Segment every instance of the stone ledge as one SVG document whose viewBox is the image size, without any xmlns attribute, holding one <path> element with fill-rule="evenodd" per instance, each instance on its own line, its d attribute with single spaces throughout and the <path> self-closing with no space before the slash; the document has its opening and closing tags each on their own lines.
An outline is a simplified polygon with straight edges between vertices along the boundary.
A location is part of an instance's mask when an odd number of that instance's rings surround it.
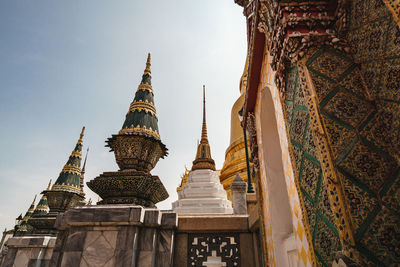
<svg viewBox="0 0 400 267">
<path fill-rule="evenodd" d="M 28 236 L 24 237 L 12 237 L 7 240 L 7 246 L 11 248 L 45 248 L 45 247 L 49 248 L 53 248 L 55 245 L 56 237 L 43 237 Z"/>
<path fill-rule="evenodd" d="M 248 215 L 223 215 L 209 214 L 195 215 L 186 214 L 182 215 L 178 215 L 178 232 L 233 232 L 249 232 L 248 223 Z"/>
<path fill-rule="evenodd" d="M 118 226 L 129 226 L 133 225 L 149 227 L 160 227 L 164 229 L 169 229 L 176 228 L 177 224 L 177 214 L 169 211 L 162 211 L 155 209 L 147 209 L 140 206 L 120 205 L 100 205 L 96 206 L 91 206 L 79 207 L 68 210 L 64 213 L 58 215 L 55 225 L 56 229 L 63 230 L 73 226 L 99 226 L 103 227 Z"/>
</svg>

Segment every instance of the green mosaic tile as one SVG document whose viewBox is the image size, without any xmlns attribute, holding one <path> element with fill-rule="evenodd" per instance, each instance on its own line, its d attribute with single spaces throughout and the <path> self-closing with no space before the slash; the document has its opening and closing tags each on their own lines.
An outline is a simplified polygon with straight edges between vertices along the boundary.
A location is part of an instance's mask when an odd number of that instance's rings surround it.
<svg viewBox="0 0 400 267">
<path fill-rule="evenodd" d="M 321 183 L 319 192 L 317 208 L 333 226 L 335 224 L 335 220 L 334 215 L 331 209 L 329 200 L 328 195 L 327 189 L 327 185 L 324 179 L 321 179 L 320 183 Z"/>
<path fill-rule="evenodd" d="M 314 72 L 329 78 L 332 80 L 337 81 L 341 76 L 345 74 L 346 70 L 348 70 L 352 63 L 348 58 L 341 55 L 328 49 L 324 49 L 321 53 L 308 63 L 310 70 Z"/>
<path fill-rule="evenodd" d="M 311 71 L 308 73 L 310 73 L 313 83 L 318 99 L 318 102 L 320 102 L 331 92 L 335 85 L 335 84 L 326 79 L 319 75 Z"/>
<path fill-rule="evenodd" d="M 400 56 L 400 29 L 396 22 L 394 21 L 390 18 L 389 25 L 389 29 L 387 35 L 387 40 L 385 52 L 385 57 L 389 57 Z"/>
<path fill-rule="evenodd" d="M 324 125 L 325 125 L 327 135 L 330 145 L 334 160 L 336 160 L 343 151 L 348 148 L 348 147 L 352 141 L 356 136 L 355 131 L 346 127 L 342 124 L 341 124 L 327 116 L 322 116 Z"/>
<path fill-rule="evenodd" d="M 304 157 L 300 173 L 300 175 L 299 179 L 301 188 L 303 188 L 311 197 L 314 202 L 316 202 L 318 194 L 319 183 L 321 178 L 321 168 L 308 158 Z"/>
<path fill-rule="evenodd" d="M 308 127 L 306 131 L 306 134 L 305 139 L 303 144 L 303 148 L 305 152 L 306 152 L 314 158 L 316 159 L 319 157 L 316 149 L 317 149 L 315 144 L 313 136 L 311 127 Z"/>
<path fill-rule="evenodd" d="M 367 101 L 360 99 L 353 95 L 343 91 L 339 91 L 338 93 L 333 96 L 330 100 L 322 109 L 325 112 L 338 120 L 343 122 L 353 127 L 357 127 L 373 110 L 372 105 Z"/>
<path fill-rule="evenodd" d="M 356 234 L 359 228 L 365 221 L 367 217 L 374 209 L 377 206 L 378 202 L 375 197 L 358 186 L 349 179 L 342 175 L 341 174 L 341 179 L 343 183 L 345 198 L 346 199 L 352 221 L 353 227 Z"/>
<path fill-rule="evenodd" d="M 400 158 L 400 104 L 395 103 L 391 102 L 381 102 L 378 106 L 376 115 L 371 119 L 361 131 L 361 135 L 370 142 L 381 149 L 385 151 L 389 154 L 394 158 Z"/>
<path fill-rule="evenodd" d="M 356 179 L 376 193 L 381 189 L 385 182 L 392 178 L 392 176 L 397 168 L 397 164 L 393 159 L 389 158 L 383 154 L 378 152 L 362 143 L 363 142 L 358 142 L 350 152 L 345 159 L 338 164 L 338 167 L 342 169 L 346 172 L 355 177 Z"/>
<path fill-rule="evenodd" d="M 345 89 L 349 92 L 355 94 L 359 97 L 366 99 L 368 99 L 368 95 L 364 85 L 363 80 L 362 74 L 359 68 L 357 67 L 352 70 L 350 74 L 345 77 L 344 78 L 339 84 Z"/>
<path fill-rule="evenodd" d="M 330 266 L 333 261 L 336 252 L 341 250 L 341 246 L 340 241 L 338 236 L 332 228 L 325 222 L 323 218 L 322 218 L 320 214 L 317 218 L 316 226 L 313 239 L 314 247 L 317 257 L 319 257 L 323 264 Z"/>
<path fill-rule="evenodd" d="M 400 58 L 396 58 L 391 60 L 386 60 L 383 65 L 383 69 L 385 69 L 385 70 L 382 74 L 382 84 L 381 89 L 379 92 L 379 96 L 381 99 L 385 99 L 395 101 L 400 101 L 400 65 Z"/>
<path fill-rule="evenodd" d="M 361 28 L 353 31 L 348 36 L 349 41 L 351 45 L 355 62 L 360 63 L 360 62 L 377 60 L 375 58 L 383 58 L 385 50 L 386 33 L 388 29 L 389 24 L 387 19 L 381 19 L 371 23 L 363 24 Z"/>
<path fill-rule="evenodd" d="M 296 108 L 294 111 L 294 115 L 292 119 L 292 122 L 290 130 L 290 136 L 292 140 L 293 141 L 294 141 L 298 144 L 302 145 L 306 128 L 307 126 L 309 116 L 307 110 L 301 110 Z"/>
<path fill-rule="evenodd" d="M 367 231 L 365 233 L 364 237 L 359 243 L 368 250 L 368 253 L 370 253 L 386 266 L 395 266 L 400 263 L 400 221 L 399 217 L 394 215 L 386 209 L 382 209 L 377 215 L 369 226 Z"/>
</svg>

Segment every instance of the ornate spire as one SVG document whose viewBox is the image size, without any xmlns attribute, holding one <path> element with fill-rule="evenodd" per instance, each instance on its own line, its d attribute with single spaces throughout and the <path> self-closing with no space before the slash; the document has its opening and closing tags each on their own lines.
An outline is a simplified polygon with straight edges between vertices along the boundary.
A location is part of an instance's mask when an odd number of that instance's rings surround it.
<svg viewBox="0 0 400 267">
<path fill-rule="evenodd" d="M 124 169 L 128 169 L 147 172 L 154 168 L 155 164 L 160 158 L 164 158 L 167 154 L 167 148 L 161 141 L 158 129 L 158 122 L 155 105 L 154 104 L 154 96 L 151 81 L 151 75 L 150 64 L 151 57 L 149 52 L 146 65 L 142 78 L 128 112 L 121 130 L 119 131 L 118 135 L 114 135 L 106 141 L 108 146 L 111 148 L 111 151 L 115 151 L 116 160 L 121 170 Z M 145 162 L 140 158 L 141 148 L 132 151 L 137 151 L 135 155 L 125 153 L 126 148 L 122 148 L 122 139 L 126 139 L 127 136 L 140 136 L 149 141 L 149 144 L 154 141 L 158 144 L 155 153 L 155 157 Z"/>
<path fill-rule="evenodd" d="M 141 205 L 147 207 L 154 207 L 156 203 L 168 198 L 168 193 L 159 178 L 150 174 L 150 172 L 155 166 L 159 159 L 167 155 L 167 148 L 161 141 L 158 130 L 158 123 L 151 80 L 150 62 L 151 58 L 149 53 L 147 60 L 146 66 L 141 80 L 127 114 L 121 130 L 106 141 L 107 145 L 114 153 L 116 161 L 120 169 L 115 172 L 106 172 L 87 183 L 88 187 L 103 199 L 96 204 L 132 204 Z"/>
<path fill-rule="evenodd" d="M 76 145 L 69 158 L 56 181 L 52 187 L 52 191 L 66 191 L 74 193 L 81 194 L 80 180 L 81 174 L 81 170 L 80 165 L 81 167 L 82 152 L 83 138 L 85 127 L 83 127 L 79 138 Z"/>
<path fill-rule="evenodd" d="M 158 122 L 155 105 L 154 104 L 154 96 L 152 87 L 151 82 L 151 68 L 150 70 L 151 62 L 151 56 L 149 52 L 147 60 L 146 67 L 142 76 L 141 82 L 139 85 L 132 103 L 131 104 L 124 123 L 122 128 L 119 132 L 120 135 L 124 134 L 137 135 L 141 135 L 153 138 L 160 141 L 160 137 L 158 127 Z M 163 145 L 164 149 L 166 147 Z"/>
<path fill-rule="evenodd" d="M 28 231 L 28 221 L 32 216 L 34 212 L 35 208 L 36 197 L 38 197 L 35 195 L 34 199 L 28 210 L 24 216 L 22 221 L 19 226 L 17 231 L 21 233 L 24 233 Z"/>
<path fill-rule="evenodd" d="M 85 157 L 84 163 L 82 168 L 80 178 L 80 182 L 81 194 L 84 195 L 85 195 L 83 190 L 84 184 L 84 177 L 86 165 L 88 153 L 89 152 L 89 148 L 88 146 L 87 151 Z"/>
<path fill-rule="evenodd" d="M 210 147 L 208 141 L 207 133 L 206 118 L 205 97 L 205 87 L 203 84 L 203 117 L 202 130 L 200 143 L 198 144 L 196 158 L 193 162 L 192 170 L 201 169 L 208 169 L 215 170 L 215 163 L 211 156 L 211 152 Z"/>
<path fill-rule="evenodd" d="M 49 208 L 47 199 L 46 195 L 43 195 L 40 200 L 34 211 L 32 216 L 43 215 L 47 214 L 49 212 Z M 50 180 L 46 190 L 49 190 L 50 188 L 51 182 L 51 178 Z"/>
</svg>

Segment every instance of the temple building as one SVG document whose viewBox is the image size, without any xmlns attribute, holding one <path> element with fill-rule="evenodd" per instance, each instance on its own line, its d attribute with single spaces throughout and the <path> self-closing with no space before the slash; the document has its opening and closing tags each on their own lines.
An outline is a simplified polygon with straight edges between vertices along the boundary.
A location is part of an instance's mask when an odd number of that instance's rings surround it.
<svg viewBox="0 0 400 267">
<path fill-rule="evenodd" d="M 227 198 L 227 194 L 220 182 L 218 174 L 215 167 L 215 163 L 211 156 L 211 151 L 207 135 L 205 100 L 205 88 L 203 85 L 203 118 L 201 138 L 197 148 L 196 158 L 193 162 L 192 168 L 190 172 L 188 171 L 183 175 L 180 190 L 178 190 L 178 200 L 172 203 L 172 209 L 179 214 L 195 214 L 216 213 L 231 214 L 233 213 L 232 204 Z"/>
<path fill-rule="evenodd" d="M 158 161 L 169 153 L 160 136 L 151 77 L 151 58 L 149 53 L 144 72 L 121 129 L 106 141 L 118 165 L 119 170 L 104 172 L 86 184 L 102 198 L 94 205 L 86 202 L 83 191 L 85 166 L 81 169 L 83 129 L 75 147 L 54 185 L 43 191 L 43 195 L 35 209 L 35 199 L 23 218 L 21 214 L 9 239 L 10 231 L 4 231 L 0 246 L 0 266 L 153 266 L 160 267 L 209 266 L 246 266 L 252 267 L 273 266 L 400 266 L 400 93 L 400 7 L 397 0 L 330 0 L 308 1 L 282 0 L 233 0 L 242 7 L 247 29 L 247 56 L 240 84 L 240 96 L 231 109 L 231 137 L 221 172 L 216 171 L 207 135 L 204 87 L 203 92 L 203 120 L 201 137 L 192 169 L 186 170 L 177 189 L 179 199 L 172 204 L 172 210 L 158 210 L 155 205 L 169 196 L 160 177 L 151 173 Z"/>
</svg>

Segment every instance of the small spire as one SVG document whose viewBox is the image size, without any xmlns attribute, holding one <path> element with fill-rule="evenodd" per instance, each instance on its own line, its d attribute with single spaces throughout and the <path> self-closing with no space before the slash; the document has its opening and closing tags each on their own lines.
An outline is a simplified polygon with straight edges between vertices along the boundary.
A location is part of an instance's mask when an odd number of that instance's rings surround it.
<svg viewBox="0 0 400 267">
<path fill-rule="evenodd" d="M 87 151 L 85 157 L 84 162 L 81 173 L 82 173 L 82 176 L 85 172 L 85 169 L 87 160 L 88 152 L 89 152 L 89 148 L 88 146 Z"/>
<path fill-rule="evenodd" d="M 45 190 L 50 190 L 50 186 L 51 186 L 52 179 L 50 179 L 48 185 L 47 189 Z"/>
<path fill-rule="evenodd" d="M 83 142 L 83 138 L 85 127 L 83 127 L 80 136 L 74 149 L 71 153 L 68 160 L 52 187 L 52 190 L 63 191 L 67 191 L 79 194 L 81 194 L 80 182 L 81 170 L 80 165 L 81 167 L 82 150 Z"/>
<path fill-rule="evenodd" d="M 83 194 L 84 181 L 84 177 L 86 165 L 88 153 L 89 152 L 89 148 L 88 146 L 87 151 L 85 157 L 83 166 L 81 170 L 80 185 L 82 193 L 83 195 L 84 193 Z"/>
<path fill-rule="evenodd" d="M 148 53 L 147 61 L 146 63 L 146 67 L 144 73 L 145 74 L 151 74 L 151 68 L 150 70 L 151 62 L 151 53 Z"/>
</svg>

